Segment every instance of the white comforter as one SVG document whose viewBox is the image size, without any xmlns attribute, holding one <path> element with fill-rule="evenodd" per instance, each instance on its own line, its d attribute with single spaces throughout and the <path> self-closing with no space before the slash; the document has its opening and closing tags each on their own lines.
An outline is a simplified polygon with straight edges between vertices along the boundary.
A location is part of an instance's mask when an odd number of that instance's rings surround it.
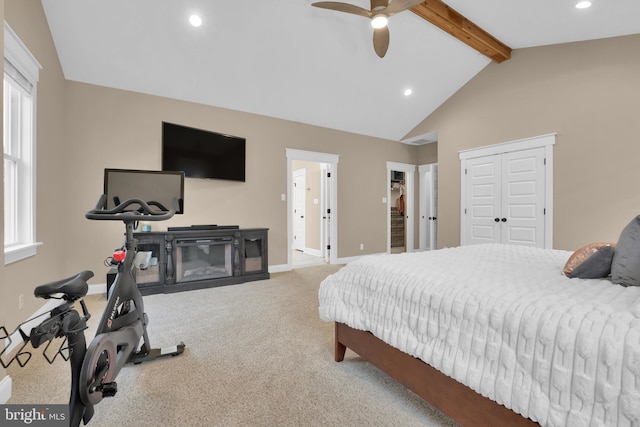
<svg viewBox="0 0 640 427">
<path fill-rule="evenodd" d="M 342 322 L 356 329 L 367 330 L 394 347 L 418 358 L 483 395 L 545 426 L 638 426 L 640 422 L 640 288 L 626 288 L 604 280 L 569 279 L 562 275 L 562 269 L 571 252 L 504 245 L 473 245 L 429 252 L 364 257 L 349 264 L 322 282 L 319 293 L 319 313 L 322 320 Z"/>
</svg>

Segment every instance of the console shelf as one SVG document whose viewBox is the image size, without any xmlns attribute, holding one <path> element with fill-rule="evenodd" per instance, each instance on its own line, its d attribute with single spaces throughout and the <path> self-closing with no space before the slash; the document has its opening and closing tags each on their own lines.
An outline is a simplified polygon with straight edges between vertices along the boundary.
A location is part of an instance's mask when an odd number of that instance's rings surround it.
<svg viewBox="0 0 640 427">
<path fill-rule="evenodd" d="M 135 270 L 139 289 L 143 295 L 177 292 L 242 283 L 250 281 L 269 279 L 268 264 L 268 229 L 263 228 L 241 229 L 235 226 L 202 226 L 198 227 L 184 227 L 174 230 L 158 232 L 142 232 L 134 233 L 134 237 L 138 240 L 138 253 L 150 261 L 147 268 Z"/>
</svg>

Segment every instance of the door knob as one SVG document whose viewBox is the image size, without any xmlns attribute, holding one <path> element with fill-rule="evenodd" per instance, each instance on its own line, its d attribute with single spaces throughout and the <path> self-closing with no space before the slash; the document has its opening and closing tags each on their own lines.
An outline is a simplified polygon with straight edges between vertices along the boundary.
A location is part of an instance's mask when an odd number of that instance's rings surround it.
<svg viewBox="0 0 640 427">
<path fill-rule="evenodd" d="M 495 219 L 494 217 L 494 221 L 496 222 L 499 222 L 500 220 L 500 219 L 496 217 Z"/>
<path fill-rule="evenodd" d="M 506 218 L 502 218 L 501 220 L 502 222 L 506 222 L 508 220 Z"/>
</svg>

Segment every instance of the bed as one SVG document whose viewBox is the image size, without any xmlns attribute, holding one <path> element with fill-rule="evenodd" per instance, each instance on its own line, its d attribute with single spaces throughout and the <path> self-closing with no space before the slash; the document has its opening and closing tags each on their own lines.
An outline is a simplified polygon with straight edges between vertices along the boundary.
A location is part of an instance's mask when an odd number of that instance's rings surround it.
<svg viewBox="0 0 640 427">
<path fill-rule="evenodd" d="M 461 424 L 477 426 L 637 426 L 640 421 L 640 287 L 613 284 L 610 278 L 594 279 L 568 278 L 562 271 L 573 252 L 512 245 L 487 244 L 466 246 L 427 252 L 367 256 L 350 263 L 321 283 L 319 293 L 319 313 L 322 320 L 336 323 L 335 360 L 341 362 L 348 347 Z"/>
</svg>

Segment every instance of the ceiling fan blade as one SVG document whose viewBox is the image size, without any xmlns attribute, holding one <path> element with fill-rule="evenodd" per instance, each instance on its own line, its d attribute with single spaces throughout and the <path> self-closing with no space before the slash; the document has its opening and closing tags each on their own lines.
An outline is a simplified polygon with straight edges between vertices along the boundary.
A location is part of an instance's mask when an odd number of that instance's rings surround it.
<svg viewBox="0 0 640 427">
<path fill-rule="evenodd" d="M 389 30 L 387 26 L 378 29 L 374 29 L 373 38 L 374 49 L 376 53 L 380 58 L 384 57 L 387 51 L 389 44 L 390 37 Z"/>
<path fill-rule="evenodd" d="M 370 18 L 372 17 L 372 13 L 368 10 L 354 5 L 338 2 L 324 1 L 320 2 L 312 3 L 312 6 L 327 9 L 353 14 Z"/>
<path fill-rule="evenodd" d="M 424 2 L 426 0 L 392 0 L 386 10 L 385 15 L 390 16 L 411 8 L 419 4 Z"/>
</svg>

